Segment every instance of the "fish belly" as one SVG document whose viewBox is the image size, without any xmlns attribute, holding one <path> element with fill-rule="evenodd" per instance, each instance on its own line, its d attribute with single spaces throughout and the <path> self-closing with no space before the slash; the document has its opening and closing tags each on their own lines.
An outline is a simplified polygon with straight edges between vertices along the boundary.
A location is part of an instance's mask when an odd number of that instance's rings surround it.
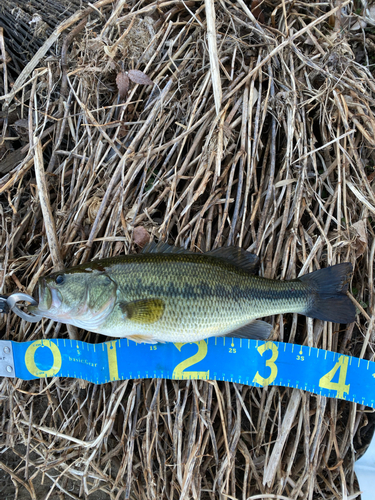
<svg viewBox="0 0 375 500">
<path fill-rule="evenodd" d="M 195 342 L 213 336 L 223 335 L 249 322 L 249 307 L 245 300 L 235 303 L 233 301 L 216 299 L 212 298 L 203 300 L 198 299 L 192 300 L 175 297 L 164 297 L 159 295 L 158 298 L 164 300 L 165 308 L 161 319 L 153 323 L 137 323 L 124 318 L 119 306 L 97 332 L 114 337 L 129 337 L 136 336 L 138 341 L 159 342 Z"/>
</svg>

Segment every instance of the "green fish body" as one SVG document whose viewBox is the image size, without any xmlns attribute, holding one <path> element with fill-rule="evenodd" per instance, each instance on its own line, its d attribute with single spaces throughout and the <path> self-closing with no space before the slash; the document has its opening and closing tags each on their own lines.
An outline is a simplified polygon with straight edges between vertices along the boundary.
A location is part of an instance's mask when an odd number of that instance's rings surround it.
<svg viewBox="0 0 375 500">
<path fill-rule="evenodd" d="M 162 244 L 156 245 L 152 243 L 140 254 L 110 258 L 78 266 L 39 280 L 39 306 L 30 310 L 54 320 L 112 337 L 125 337 L 140 342 L 194 342 L 213 336 L 229 336 L 264 339 L 269 337 L 272 326 L 256 318 L 284 313 L 298 313 L 325 320 L 343 323 L 353 322 L 355 318 L 355 308 L 346 294 L 347 283 L 352 270 L 351 264 L 346 263 L 320 270 L 292 281 L 283 281 L 264 279 L 254 274 L 257 262 L 257 257 L 241 249 L 229 247 L 204 254 L 193 253 Z"/>
</svg>

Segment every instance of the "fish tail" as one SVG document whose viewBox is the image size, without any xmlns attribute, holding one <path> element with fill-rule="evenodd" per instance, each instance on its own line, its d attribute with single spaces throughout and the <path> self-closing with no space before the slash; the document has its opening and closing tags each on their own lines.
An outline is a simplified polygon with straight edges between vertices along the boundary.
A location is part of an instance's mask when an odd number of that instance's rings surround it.
<svg viewBox="0 0 375 500">
<path fill-rule="evenodd" d="M 343 263 L 322 269 L 298 278 L 307 284 L 312 290 L 311 298 L 304 314 L 309 317 L 331 322 L 347 324 L 355 321 L 356 310 L 354 305 L 347 295 L 348 286 L 353 270 L 352 263 Z"/>
</svg>

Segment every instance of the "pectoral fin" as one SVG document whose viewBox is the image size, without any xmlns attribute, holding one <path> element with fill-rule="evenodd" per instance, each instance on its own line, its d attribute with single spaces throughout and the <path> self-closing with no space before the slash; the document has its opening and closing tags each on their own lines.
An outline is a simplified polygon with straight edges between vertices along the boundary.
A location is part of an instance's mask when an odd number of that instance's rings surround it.
<svg viewBox="0 0 375 500">
<path fill-rule="evenodd" d="M 257 320 L 225 335 L 226 337 L 243 338 L 247 339 L 266 340 L 270 337 L 273 328 L 272 325 L 264 321 Z"/>
<path fill-rule="evenodd" d="M 141 300 L 125 303 L 120 304 L 121 309 L 125 318 L 136 323 L 141 324 L 149 324 L 153 323 L 157 321 L 162 317 L 165 307 L 164 301 L 160 299 L 143 299 Z"/>
</svg>

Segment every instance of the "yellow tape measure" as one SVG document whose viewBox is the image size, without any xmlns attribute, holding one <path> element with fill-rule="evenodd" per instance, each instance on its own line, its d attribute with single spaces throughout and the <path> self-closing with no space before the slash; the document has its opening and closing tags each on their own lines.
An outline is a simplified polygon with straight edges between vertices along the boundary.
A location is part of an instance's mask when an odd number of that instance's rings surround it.
<svg viewBox="0 0 375 500">
<path fill-rule="evenodd" d="M 137 378 L 199 379 L 224 380 L 254 386 L 262 386 L 273 385 L 297 388 L 325 396 L 343 399 L 374 407 L 375 397 L 375 363 L 324 350 L 286 343 L 219 337 L 191 343 L 161 344 L 152 345 L 135 343 L 126 339 L 119 339 L 100 344 L 92 344 L 65 339 L 41 340 L 20 343 L 8 341 L 0 341 L 0 350 L 3 355 L 0 359 L 0 376 L 14 376 L 26 380 L 51 376 L 80 378 L 97 384 L 105 383 L 110 381 Z"/>
</svg>

